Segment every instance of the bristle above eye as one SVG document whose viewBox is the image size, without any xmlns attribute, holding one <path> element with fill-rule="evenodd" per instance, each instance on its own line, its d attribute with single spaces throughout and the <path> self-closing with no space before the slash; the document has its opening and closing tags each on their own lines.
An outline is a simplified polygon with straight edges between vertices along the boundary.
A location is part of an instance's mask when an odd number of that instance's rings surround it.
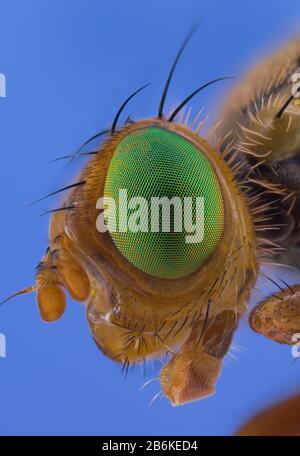
<svg viewBox="0 0 300 456">
<path fill-rule="evenodd" d="M 60 193 L 67 190 L 71 189 L 78 186 L 84 185 L 87 182 L 83 181 L 80 181 L 62 188 L 51 193 L 29 204 L 28 207 L 30 207 L 50 197 Z"/>
<path fill-rule="evenodd" d="M 203 85 L 190 94 L 187 98 L 185 98 L 181 104 L 175 109 L 167 121 L 172 122 L 176 116 L 185 105 L 197 94 L 207 87 L 217 82 L 228 79 L 232 79 L 234 78 L 230 76 L 228 77 L 223 77 L 215 79 Z"/>
<path fill-rule="evenodd" d="M 70 163 L 78 156 L 84 147 L 91 142 L 99 137 L 100 137 L 108 133 L 110 131 L 107 129 L 105 129 L 97 133 L 91 137 L 83 143 L 81 145 L 73 155 L 71 155 L 71 158 Z"/>
<path fill-rule="evenodd" d="M 73 205 L 71 206 L 65 206 L 51 210 L 45 212 L 39 215 L 43 216 L 48 214 L 62 211 L 66 211 L 74 209 L 76 207 Z"/>
<path fill-rule="evenodd" d="M 111 128 L 111 134 L 113 134 L 114 133 L 120 116 L 123 110 L 131 99 L 145 88 L 149 86 L 151 84 L 150 83 L 143 85 L 143 86 L 131 94 L 123 103 L 119 109 L 113 121 Z"/>
<path fill-rule="evenodd" d="M 74 154 L 70 154 L 68 155 L 62 156 L 52 160 L 51 161 L 50 163 L 54 163 L 58 161 L 64 160 L 70 158 L 72 159 L 74 156 Z M 88 152 L 81 152 L 75 155 L 78 156 L 82 156 L 95 155 L 99 153 L 99 151 L 92 151 Z"/>
<path fill-rule="evenodd" d="M 166 82 L 164 88 L 161 98 L 158 111 L 158 117 L 161 118 L 163 117 L 163 111 L 166 98 L 170 83 L 172 79 L 172 77 L 178 62 L 186 46 L 198 27 L 198 24 L 192 28 L 183 42 L 176 56 L 170 71 Z"/>
</svg>

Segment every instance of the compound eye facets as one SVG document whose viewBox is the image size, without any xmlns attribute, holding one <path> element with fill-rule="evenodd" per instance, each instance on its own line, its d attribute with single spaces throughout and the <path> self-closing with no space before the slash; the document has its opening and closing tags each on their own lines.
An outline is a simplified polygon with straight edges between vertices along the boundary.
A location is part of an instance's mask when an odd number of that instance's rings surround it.
<svg viewBox="0 0 300 456">
<path fill-rule="evenodd" d="M 182 136 L 163 128 L 153 126 L 139 129 L 125 136 L 117 146 L 107 171 L 104 189 L 104 222 L 115 246 L 128 261 L 141 271 L 160 278 L 178 278 L 186 276 L 199 268 L 204 261 L 214 252 L 220 241 L 224 226 L 224 206 L 222 192 L 218 178 L 212 165 L 204 153 Z"/>
</svg>

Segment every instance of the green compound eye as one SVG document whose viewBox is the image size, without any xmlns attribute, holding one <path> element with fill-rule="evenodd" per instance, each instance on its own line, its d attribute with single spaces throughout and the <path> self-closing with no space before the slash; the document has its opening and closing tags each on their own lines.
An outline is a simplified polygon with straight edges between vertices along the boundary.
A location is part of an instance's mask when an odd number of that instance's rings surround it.
<svg viewBox="0 0 300 456">
<path fill-rule="evenodd" d="M 124 257 L 138 269 L 153 276 L 164 278 L 181 278 L 198 269 L 201 265 L 215 250 L 221 238 L 224 226 L 224 206 L 221 188 L 215 171 L 207 157 L 193 144 L 178 134 L 157 126 L 150 126 L 134 131 L 123 138 L 116 148 L 108 168 L 104 189 L 104 219 L 114 244 Z"/>
</svg>

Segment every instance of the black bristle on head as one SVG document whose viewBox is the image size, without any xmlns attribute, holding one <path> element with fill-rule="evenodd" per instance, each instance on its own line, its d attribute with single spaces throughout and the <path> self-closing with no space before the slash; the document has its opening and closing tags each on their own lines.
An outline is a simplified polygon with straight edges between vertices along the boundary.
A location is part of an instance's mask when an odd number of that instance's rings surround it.
<svg viewBox="0 0 300 456">
<path fill-rule="evenodd" d="M 161 118 L 163 117 L 163 113 L 164 105 L 169 87 L 174 72 L 178 62 L 185 48 L 192 36 L 198 28 L 198 24 L 197 23 L 190 31 L 183 42 L 176 56 L 172 66 L 165 84 L 164 88 L 160 101 L 158 112 L 158 117 Z"/>
<path fill-rule="evenodd" d="M 66 159 L 70 158 L 73 159 L 75 155 L 74 154 L 70 154 L 68 155 L 62 156 L 52 160 L 51 161 L 50 163 L 52 163 Z M 77 154 L 76 153 L 76 157 L 78 156 L 82 156 L 95 155 L 99 153 L 99 151 L 92 151 L 88 152 L 81 152 Z"/>
<path fill-rule="evenodd" d="M 81 145 L 73 155 L 71 155 L 71 157 L 70 164 L 73 160 L 73 159 L 77 157 L 85 146 L 95 139 L 108 133 L 110 131 L 107 129 L 105 129 L 97 133 L 91 137 L 83 143 Z"/>
<path fill-rule="evenodd" d="M 145 88 L 151 84 L 148 83 L 137 90 L 130 95 L 123 103 L 119 109 L 113 121 L 111 128 L 111 133 L 112 135 L 115 131 L 117 124 L 117 123 L 122 112 L 125 107 L 132 98 Z"/>
<path fill-rule="evenodd" d="M 70 210 L 75 208 L 74 204 L 73 206 L 65 206 L 55 209 L 47 211 L 41 214 L 41 216 L 47 215 L 48 214 L 57 212 L 61 211 L 65 211 Z"/>
<path fill-rule="evenodd" d="M 228 77 L 223 77 L 215 79 L 203 85 L 190 94 L 189 96 L 185 98 L 173 112 L 167 121 L 172 122 L 176 116 L 185 105 L 197 94 L 207 87 L 219 81 L 225 80 L 228 79 L 233 79 L 232 75 Z"/>
<path fill-rule="evenodd" d="M 28 207 L 30 207 L 46 199 L 59 193 L 70 189 L 79 186 L 83 185 L 87 182 L 85 181 L 82 181 L 75 183 L 62 188 L 47 195 L 29 204 Z"/>
<path fill-rule="evenodd" d="M 294 98 L 294 97 L 292 94 L 288 99 L 283 105 L 275 116 L 275 119 L 280 119 L 283 114 L 291 102 Z"/>
</svg>

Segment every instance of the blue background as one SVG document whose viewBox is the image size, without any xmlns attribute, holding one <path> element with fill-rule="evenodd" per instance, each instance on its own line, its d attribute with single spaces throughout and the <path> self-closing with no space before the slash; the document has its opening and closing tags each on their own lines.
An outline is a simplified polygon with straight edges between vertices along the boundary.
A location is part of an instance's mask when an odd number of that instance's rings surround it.
<svg viewBox="0 0 300 456">
<path fill-rule="evenodd" d="M 0 0 L 0 71 L 7 77 L 7 98 L 0 98 L 0 140 L 1 162 L 0 196 L 1 218 L 0 233 L 1 247 L 0 264 L 1 298 L 33 282 L 35 267 L 47 245 L 48 218 L 39 214 L 60 204 L 55 198 L 28 209 L 27 203 L 70 182 L 83 164 L 82 158 L 71 166 L 63 162 L 49 164 L 51 159 L 74 151 L 82 141 L 109 124 L 120 104 L 133 90 L 148 82 L 153 83 L 131 103 L 126 113 L 138 118 L 155 114 L 163 85 L 172 60 L 186 33 L 198 18 L 202 20 L 202 25 L 187 48 L 176 72 L 167 101 L 168 110 L 198 86 L 212 78 L 232 74 L 238 76 L 260 55 L 296 33 L 300 23 L 300 3 L 293 0 L 217 0 L 109 0 Z M 300 378 L 299 362 L 294 363 L 289 348 L 265 340 L 249 331 L 245 319 L 234 340 L 240 350 L 235 352 L 236 359 L 227 358 L 215 397 L 174 409 L 164 398 L 147 407 L 160 388 L 157 380 L 140 391 L 140 387 L 146 380 L 158 376 L 159 364 L 149 365 L 145 380 L 139 370 L 129 374 L 125 383 L 120 373 L 120 367 L 104 357 L 98 350 L 90 337 L 83 306 L 69 300 L 66 315 L 54 325 L 41 323 L 33 295 L 26 295 L 0 307 L 0 331 L 7 337 L 7 357 L 0 359 L 0 434 L 93 434 L 126 435 L 131 434 L 204 435 L 231 434 L 248 417 L 267 404 L 284 396 L 296 389 Z M 216 113 L 232 83 L 226 82 L 209 89 L 192 103 L 194 115 L 204 103 L 208 112 Z M 270 291 L 262 284 L 260 294 Z M 291 283 L 300 278 L 289 276 Z"/>
</svg>

